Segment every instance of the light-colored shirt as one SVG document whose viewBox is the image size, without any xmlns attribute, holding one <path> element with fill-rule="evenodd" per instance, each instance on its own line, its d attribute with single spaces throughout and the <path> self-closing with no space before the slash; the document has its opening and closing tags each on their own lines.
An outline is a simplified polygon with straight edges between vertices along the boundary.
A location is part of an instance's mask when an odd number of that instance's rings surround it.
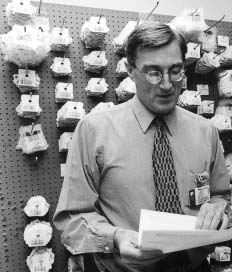
<svg viewBox="0 0 232 272">
<path fill-rule="evenodd" d="M 138 231 L 140 212 L 141 208 L 154 210 L 156 190 L 153 178 L 152 157 L 155 127 L 152 122 L 154 118 L 154 114 L 145 108 L 136 95 L 133 99 L 103 112 L 89 114 L 80 121 L 76 129 L 69 149 L 65 176 L 54 220 L 55 225 L 62 233 L 62 242 L 72 254 L 93 253 L 106 253 L 96 255 L 97 260 L 111 271 L 119 272 L 123 270 L 123 265 L 113 252 L 113 234 L 119 227 Z M 189 190 L 196 188 L 196 182 L 195 175 L 208 171 L 210 178 L 210 188 L 211 198 L 218 197 L 228 198 L 229 188 L 229 179 L 217 131 L 210 121 L 177 106 L 174 112 L 164 117 L 166 124 L 166 131 L 172 150 L 182 211 L 185 215 L 197 215 L 198 209 L 189 209 Z"/>
</svg>

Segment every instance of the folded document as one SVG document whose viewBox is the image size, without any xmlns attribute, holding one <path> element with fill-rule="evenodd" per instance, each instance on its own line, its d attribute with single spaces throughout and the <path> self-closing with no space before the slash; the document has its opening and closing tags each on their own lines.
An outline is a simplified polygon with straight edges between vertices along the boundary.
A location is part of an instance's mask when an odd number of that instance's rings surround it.
<svg viewBox="0 0 232 272">
<path fill-rule="evenodd" d="M 196 217 L 192 216 L 168 213 L 142 209 L 140 214 L 139 235 L 139 239 L 138 243 L 140 248 L 143 250 L 150 250 L 157 249 L 161 250 L 165 253 L 173 252 L 207 245 L 225 241 L 232 239 L 232 229 L 222 230 L 195 230 L 196 221 Z"/>
</svg>

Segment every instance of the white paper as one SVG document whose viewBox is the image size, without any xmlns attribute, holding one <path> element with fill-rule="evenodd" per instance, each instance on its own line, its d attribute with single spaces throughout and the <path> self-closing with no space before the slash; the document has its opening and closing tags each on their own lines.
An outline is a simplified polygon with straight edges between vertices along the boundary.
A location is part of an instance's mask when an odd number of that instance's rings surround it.
<svg viewBox="0 0 232 272">
<path fill-rule="evenodd" d="M 195 216 L 182 215 L 176 214 L 166 213 L 147 210 L 142 209 L 140 216 L 139 235 L 139 239 L 138 243 L 140 248 L 143 250 L 148 250 L 157 249 L 161 250 L 165 253 L 173 252 L 206 245 L 213 244 L 220 242 L 226 241 L 231 239 L 232 235 L 232 229 L 218 231 L 216 230 L 195 230 L 196 218 Z"/>
</svg>

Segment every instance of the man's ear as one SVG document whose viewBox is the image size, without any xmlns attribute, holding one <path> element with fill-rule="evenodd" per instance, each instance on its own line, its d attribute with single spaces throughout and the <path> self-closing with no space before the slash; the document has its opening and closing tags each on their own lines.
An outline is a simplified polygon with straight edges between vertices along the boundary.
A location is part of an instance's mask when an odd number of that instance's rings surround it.
<svg viewBox="0 0 232 272">
<path fill-rule="evenodd" d="M 126 59 L 125 63 L 129 77 L 134 81 L 135 81 L 134 72 L 133 74 L 134 68 L 131 64 L 130 65 Z"/>
</svg>

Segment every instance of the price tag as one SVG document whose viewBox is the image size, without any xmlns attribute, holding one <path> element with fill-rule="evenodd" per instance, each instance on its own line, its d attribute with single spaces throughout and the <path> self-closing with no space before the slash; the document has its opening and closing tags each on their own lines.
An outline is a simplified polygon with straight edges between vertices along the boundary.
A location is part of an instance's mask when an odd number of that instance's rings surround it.
<svg viewBox="0 0 232 272">
<path fill-rule="evenodd" d="M 229 47 L 229 36 L 225 36 L 219 35 L 217 37 L 218 46 L 224 47 L 228 48 L 226 47 Z"/>
<path fill-rule="evenodd" d="M 209 62 L 211 66 L 212 65 L 217 68 L 218 67 L 220 66 L 220 57 L 218 54 L 217 56 L 214 54 L 215 55 L 211 58 L 209 58 Z"/>
<path fill-rule="evenodd" d="M 23 112 L 39 112 L 39 95 L 22 95 L 21 98 L 21 107 Z"/>
<path fill-rule="evenodd" d="M 54 68 L 55 66 L 54 70 L 55 72 L 63 74 L 67 74 L 71 73 L 71 69 L 70 60 L 67 58 L 55 58 L 54 63 Z"/>
<path fill-rule="evenodd" d="M 215 250 L 216 260 L 221 262 L 225 262 L 230 261 L 231 248 L 224 246 L 220 246 L 222 247 L 216 247 Z"/>
<path fill-rule="evenodd" d="M 48 252 L 41 254 L 35 254 L 32 259 L 32 270 L 30 271 L 37 272 L 48 272 L 50 269 L 51 265 L 50 260 L 49 261 L 50 256 Z"/>
<path fill-rule="evenodd" d="M 36 87 L 36 76 L 35 71 L 32 70 L 20 69 L 18 71 L 18 86 L 23 87 L 23 86 L 32 87 Z"/>
<path fill-rule="evenodd" d="M 197 90 L 200 94 L 201 95 L 205 95 L 205 96 L 209 95 L 209 86 L 205 84 L 198 84 L 197 86 Z"/>
<path fill-rule="evenodd" d="M 201 16 L 199 14 L 195 14 L 191 16 L 192 22 L 200 22 L 201 20 Z"/>
<path fill-rule="evenodd" d="M 56 99 L 63 99 L 72 100 L 74 98 L 73 93 L 73 84 L 71 83 L 58 83 L 56 87 L 56 91 L 55 95 Z"/>
<path fill-rule="evenodd" d="M 24 137 L 26 145 L 33 147 L 36 146 L 40 146 L 44 144 L 44 138 L 40 132 L 37 132 L 39 133 L 33 135 L 27 136 Z"/>
<path fill-rule="evenodd" d="M 67 113 L 68 118 L 73 119 L 80 119 L 80 113 L 78 109 L 75 109 L 75 106 L 73 110 L 71 110 L 69 109 Z"/>
<path fill-rule="evenodd" d="M 30 15 L 31 13 L 31 9 L 30 0 L 14 0 L 12 1 L 13 13 L 19 13 L 27 15 Z"/>
<path fill-rule="evenodd" d="M 214 112 L 214 101 L 207 100 L 203 100 L 205 101 L 202 101 L 201 108 L 202 106 L 202 114 L 213 114 Z"/>
<path fill-rule="evenodd" d="M 47 242 L 46 235 L 46 230 L 42 229 L 37 229 L 34 231 L 35 232 L 31 234 L 30 239 L 30 245 L 31 247 L 44 246 L 46 245 L 46 240 Z"/>
</svg>

